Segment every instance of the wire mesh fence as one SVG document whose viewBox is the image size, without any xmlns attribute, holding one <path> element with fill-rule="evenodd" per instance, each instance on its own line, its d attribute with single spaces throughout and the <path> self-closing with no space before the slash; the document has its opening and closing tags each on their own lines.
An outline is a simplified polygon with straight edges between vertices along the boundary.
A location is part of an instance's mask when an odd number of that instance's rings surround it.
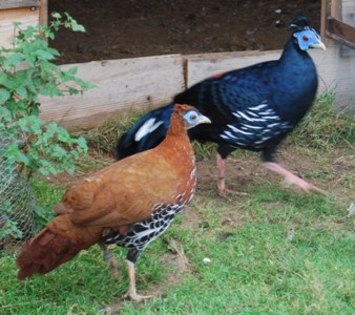
<svg viewBox="0 0 355 315">
<path fill-rule="evenodd" d="M 4 151 L 9 143 L 17 140 L 7 136 L 6 135 L 5 131 L 0 129 L 0 251 L 6 249 L 12 250 L 18 248 L 23 242 L 31 237 L 35 230 L 35 220 L 36 198 L 27 180 L 20 176 L 16 164 L 10 161 L 4 157 Z"/>
</svg>

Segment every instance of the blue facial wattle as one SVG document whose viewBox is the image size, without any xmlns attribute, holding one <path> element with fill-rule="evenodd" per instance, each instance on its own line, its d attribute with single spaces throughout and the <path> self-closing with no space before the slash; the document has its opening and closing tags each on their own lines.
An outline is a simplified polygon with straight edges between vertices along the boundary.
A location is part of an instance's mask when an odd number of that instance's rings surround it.
<svg viewBox="0 0 355 315">
<path fill-rule="evenodd" d="M 301 50 L 305 51 L 309 49 L 313 44 L 317 44 L 321 41 L 320 37 L 313 28 L 309 28 L 293 33 L 293 37 L 297 39 L 298 45 Z"/>
</svg>

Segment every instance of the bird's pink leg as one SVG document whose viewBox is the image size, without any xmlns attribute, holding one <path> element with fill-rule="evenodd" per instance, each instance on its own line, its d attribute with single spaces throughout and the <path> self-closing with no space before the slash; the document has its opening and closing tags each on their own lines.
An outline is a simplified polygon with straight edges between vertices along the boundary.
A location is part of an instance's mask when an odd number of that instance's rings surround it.
<svg viewBox="0 0 355 315">
<path fill-rule="evenodd" d="M 225 159 L 222 158 L 220 154 L 217 154 L 217 168 L 218 172 L 217 185 L 218 191 L 221 196 L 224 196 L 232 192 L 232 191 L 226 188 L 225 183 Z"/>
<path fill-rule="evenodd" d="M 263 166 L 272 171 L 275 172 L 280 175 L 283 176 L 288 184 L 294 185 L 303 191 L 307 193 L 309 193 L 313 192 L 325 195 L 328 194 L 323 190 L 307 182 L 284 168 L 280 165 L 276 163 L 272 162 L 265 162 L 264 161 Z"/>
</svg>

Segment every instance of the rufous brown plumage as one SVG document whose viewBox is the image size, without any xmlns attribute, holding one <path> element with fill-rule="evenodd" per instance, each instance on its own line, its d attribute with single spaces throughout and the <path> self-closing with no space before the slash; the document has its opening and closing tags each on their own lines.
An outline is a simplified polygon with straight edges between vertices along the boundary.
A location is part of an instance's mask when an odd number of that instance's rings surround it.
<svg viewBox="0 0 355 315">
<path fill-rule="evenodd" d="M 194 193 L 196 181 L 194 154 L 186 130 L 200 123 L 205 123 L 210 121 L 191 106 L 184 105 L 176 105 L 171 120 L 171 125 L 166 138 L 158 147 L 127 158 L 117 162 L 93 174 L 65 192 L 61 202 L 54 209 L 60 214 L 45 226 L 23 249 L 17 260 L 17 264 L 19 268 L 18 278 L 22 280 L 34 274 L 45 274 L 75 256 L 80 250 L 88 248 L 96 243 L 107 244 L 115 243 L 129 248 L 128 259 L 129 263 L 131 284 L 130 289 L 130 296 L 135 299 L 140 299 L 135 290 L 134 272 L 133 265 L 144 248 L 153 240 L 165 231 L 170 224 L 175 215 L 182 211 L 187 202 L 191 199 Z"/>
</svg>

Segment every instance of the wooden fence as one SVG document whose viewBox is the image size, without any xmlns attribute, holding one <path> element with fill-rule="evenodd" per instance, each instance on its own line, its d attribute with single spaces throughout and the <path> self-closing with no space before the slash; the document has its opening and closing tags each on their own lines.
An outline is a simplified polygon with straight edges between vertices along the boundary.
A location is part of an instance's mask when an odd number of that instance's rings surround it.
<svg viewBox="0 0 355 315">
<path fill-rule="evenodd" d="M 10 45 L 12 39 L 14 34 L 14 29 L 13 22 L 15 21 L 21 23 L 23 28 L 30 26 L 36 26 L 40 23 L 47 24 L 47 0 L 0 0 L 0 46 L 6 47 Z"/>
<path fill-rule="evenodd" d="M 66 69 L 73 66 L 78 67 L 78 76 L 95 84 L 97 87 L 80 95 L 50 98 L 42 97 L 41 102 L 42 118 L 47 121 L 53 120 L 70 129 L 78 127 L 83 128 L 91 127 L 101 123 L 119 111 L 137 108 L 153 108 L 169 102 L 172 96 L 199 81 L 205 78 L 218 73 L 247 66 L 255 63 L 279 58 L 282 50 L 260 52 L 256 51 L 190 55 L 168 55 L 127 59 L 100 61 L 62 66 Z M 311 54 L 318 68 L 320 83 L 319 92 L 328 91 L 336 87 L 335 76 L 335 46 L 330 46 L 327 51 L 312 50 Z"/>
</svg>

